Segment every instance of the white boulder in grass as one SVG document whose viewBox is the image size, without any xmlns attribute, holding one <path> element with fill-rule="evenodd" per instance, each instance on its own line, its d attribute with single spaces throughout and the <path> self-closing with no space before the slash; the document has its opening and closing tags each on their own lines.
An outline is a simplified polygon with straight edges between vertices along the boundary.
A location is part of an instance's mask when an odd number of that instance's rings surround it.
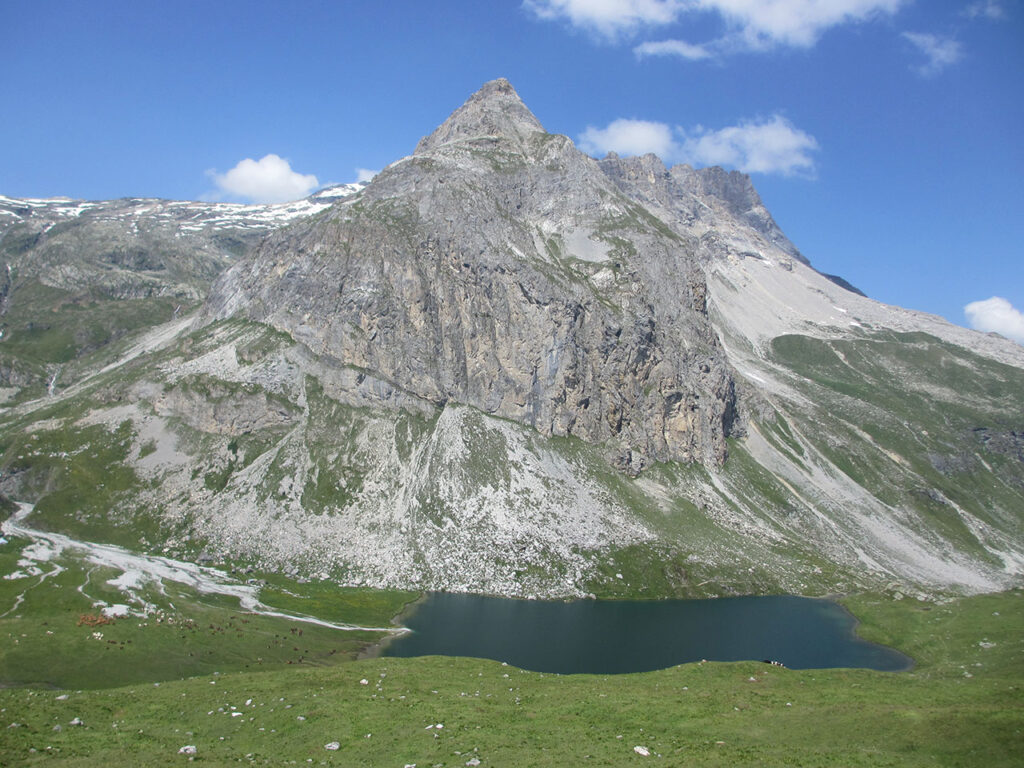
<svg viewBox="0 0 1024 768">
<path fill-rule="evenodd" d="M 340 743 L 337 741 L 333 741 L 324 745 L 324 749 L 331 751 L 336 751 L 340 749 Z"/>
<path fill-rule="evenodd" d="M 634 747 L 634 752 L 642 756 L 650 756 L 650 751 L 646 747 L 638 745 Z"/>
<path fill-rule="evenodd" d="M 178 750 L 178 754 L 189 755 L 197 755 L 197 747 L 194 745 L 185 745 Z"/>
</svg>

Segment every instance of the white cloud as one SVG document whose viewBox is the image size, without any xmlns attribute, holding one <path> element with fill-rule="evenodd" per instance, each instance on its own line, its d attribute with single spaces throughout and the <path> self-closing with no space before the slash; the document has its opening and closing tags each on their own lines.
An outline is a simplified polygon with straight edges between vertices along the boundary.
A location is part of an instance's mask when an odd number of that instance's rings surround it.
<svg viewBox="0 0 1024 768">
<path fill-rule="evenodd" d="M 357 168 L 356 171 L 357 176 L 356 181 L 357 183 L 370 182 L 379 172 L 379 170 L 371 170 L 363 168 Z"/>
<path fill-rule="evenodd" d="M 617 119 L 604 128 L 589 126 L 579 137 L 579 146 L 582 151 L 595 156 L 603 156 L 609 152 L 632 156 L 653 153 L 665 160 L 673 160 L 678 154 L 679 147 L 675 140 L 672 128 L 663 123 L 631 119 Z"/>
<path fill-rule="evenodd" d="M 599 35 L 610 40 L 632 33 L 641 27 L 662 25 L 674 22 L 682 11 L 692 3 L 687 0 L 524 0 L 523 7 L 542 20 L 560 20 L 567 21 L 576 28 Z"/>
<path fill-rule="evenodd" d="M 275 154 L 268 154 L 258 161 L 248 158 L 241 161 L 232 169 L 223 174 L 209 170 L 208 174 L 224 196 L 244 199 L 258 203 L 275 203 L 295 200 L 304 197 L 320 185 L 315 175 L 303 175 L 292 170 L 288 161 Z"/>
<path fill-rule="evenodd" d="M 634 52 L 639 59 L 648 56 L 674 56 L 689 60 L 698 60 L 710 58 L 715 54 L 706 46 L 688 43 L 684 41 L 669 39 L 669 40 L 645 42 L 634 47 Z"/>
<path fill-rule="evenodd" d="M 777 114 L 768 120 L 748 121 L 715 131 L 699 129 L 686 137 L 682 151 L 691 164 L 731 166 L 747 173 L 776 173 L 784 175 L 813 175 L 815 168 L 812 153 L 819 149 L 818 142 L 810 135 L 792 125 L 786 118 Z"/>
<path fill-rule="evenodd" d="M 613 40 L 630 35 L 645 27 L 665 26 L 702 14 L 716 15 L 729 27 L 730 33 L 703 46 L 672 39 L 643 45 L 635 49 L 638 56 L 676 54 L 690 59 L 705 58 L 692 55 L 699 50 L 727 53 L 739 50 L 765 50 L 777 46 L 810 47 L 830 28 L 844 24 L 867 21 L 880 16 L 893 14 L 911 0 L 525 0 L 524 6 L 539 19 L 566 21 L 575 27 Z"/>
<path fill-rule="evenodd" d="M 769 120 L 741 121 L 738 125 L 715 130 L 700 127 L 687 131 L 658 122 L 624 119 L 615 120 L 605 128 L 588 127 L 579 137 L 579 148 L 591 155 L 602 156 L 611 151 L 624 155 L 655 154 L 668 163 L 685 162 L 696 166 L 721 165 L 752 173 L 812 176 L 815 169 L 812 153 L 819 149 L 818 141 L 780 115 L 774 115 Z"/>
<path fill-rule="evenodd" d="M 964 312 L 971 327 L 977 330 L 985 332 L 995 332 L 1024 345 L 1024 313 L 1017 309 L 1005 298 L 995 296 L 986 300 L 971 302 L 964 307 Z"/>
<path fill-rule="evenodd" d="M 717 12 L 736 30 L 740 41 L 749 49 L 764 49 L 779 45 L 798 47 L 812 47 L 826 30 L 843 24 L 866 21 L 883 15 L 895 13 L 908 0 L 695 0 L 692 4 L 703 10 Z"/>
<path fill-rule="evenodd" d="M 926 63 L 914 68 L 921 76 L 929 77 L 937 74 L 947 67 L 960 61 L 963 56 L 962 46 L 958 41 L 928 33 L 905 32 L 902 36 L 915 46 L 926 58 Z"/>
<path fill-rule="evenodd" d="M 964 11 L 964 15 L 970 18 L 984 17 L 993 20 L 1001 20 L 1006 18 L 1006 13 L 1004 8 L 999 0 L 979 0 L 970 4 Z"/>
</svg>

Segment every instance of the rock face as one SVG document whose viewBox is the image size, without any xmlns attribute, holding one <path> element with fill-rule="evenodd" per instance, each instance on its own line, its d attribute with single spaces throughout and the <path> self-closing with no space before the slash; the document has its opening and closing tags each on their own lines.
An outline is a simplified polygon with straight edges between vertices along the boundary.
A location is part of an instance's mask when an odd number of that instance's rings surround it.
<svg viewBox="0 0 1024 768">
<path fill-rule="evenodd" d="M 671 230 L 626 195 L 598 162 L 580 153 L 567 138 L 546 133 L 506 80 L 489 82 L 418 146 L 415 153 L 384 170 L 356 200 L 272 236 L 217 281 L 206 307 L 206 319 L 243 315 L 286 332 L 320 356 L 360 370 L 430 404 L 457 402 L 534 427 L 543 435 L 576 436 L 592 443 L 611 443 L 621 466 L 636 470 L 652 459 L 721 463 L 726 457 L 725 438 L 739 429 L 735 385 L 706 314 L 706 283 L 695 258 L 697 242 Z"/>
<path fill-rule="evenodd" d="M 667 168 L 659 158 L 651 154 L 640 157 L 620 158 L 613 152 L 600 162 L 601 167 L 623 192 L 660 216 L 666 224 L 683 235 L 695 236 L 705 247 L 701 249 L 704 257 L 725 255 L 707 247 L 709 239 L 701 237 L 719 229 L 726 219 L 744 225 L 763 237 L 767 243 L 804 264 L 808 262 L 782 232 L 763 204 L 749 176 L 736 171 L 728 172 L 717 166 L 695 170 L 686 163 Z"/>
</svg>

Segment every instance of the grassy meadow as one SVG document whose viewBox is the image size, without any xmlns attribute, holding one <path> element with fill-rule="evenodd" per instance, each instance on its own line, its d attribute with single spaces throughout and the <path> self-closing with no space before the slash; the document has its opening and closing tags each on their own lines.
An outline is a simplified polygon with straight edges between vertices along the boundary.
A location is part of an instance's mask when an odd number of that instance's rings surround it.
<svg viewBox="0 0 1024 768">
<path fill-rule="evenodd" d="M 383 634 L 341 631 L 242 611 L 228 600 L 196 593 L 176 584 L 152 585 L 139 596 L 156 609 L 148 617 L 128 616 L 103 623 L 92 603 L 124 600 L 108 581 L 118 576 L 64 552 L 53 575 L 0 580 L 0 765 L 210 765 L 465 766 L 629 765 L 718 766 L 1016 766 L 1024 750 L 1024 590 L 931 604 L 871 595 L 848 596 L 843 602 L 861 621 L 860 634 L 908 653 L 917 663 L 910 672 L 884 673 L 865 670 L 786 670 L 759 663 L 697 663 L 644 674 L 609 676 L 539 674 L 480 659 L 359 657 Z M 264 587 L 260 597 L 271 606 L 334 621 L 384 627 L 416 595 L 303 584 L 278 578 Z M 26 541 L 14 540 L 0 548 L 0 571 L 13 572 Z M 178 754 L 186 744 L 196 746 L 196 755 Z"/>
</svg>

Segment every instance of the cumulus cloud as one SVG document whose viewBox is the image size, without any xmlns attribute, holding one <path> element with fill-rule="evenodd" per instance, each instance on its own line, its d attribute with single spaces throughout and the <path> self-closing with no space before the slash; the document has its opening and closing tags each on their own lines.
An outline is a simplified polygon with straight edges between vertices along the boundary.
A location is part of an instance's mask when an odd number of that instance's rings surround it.
<svg viewBox="0 0 1024 768">
<path fill-rule="evenodd" d="M 358 183 L 370 182 L 379 172 L 378 170 L 371 170 L 363 168 L 356 168 L 356 172 L 357 176 L 356 181 Z"/>
<path fill-rule="evenodd" d="M 664 123 L 631 119 L 617 119 L 604 128 L 588 127 L 579 137 L 579 148 L 591 155 L 602 156 L 612 151 L 622 155 L 638 155 L 653 153 L 668 163 L 685 162 L 696 166 L 721 165 L 752 173 L 813 176 L 815 168 L 813 154 L 820 148 L 814 137 L 797 128 L 783 116 L 777 114 L 767 119 L 742 121 L 737 125 L 715 130 L 699 127 L 688 131 L 678 127 L 674 128 Z"/>
<path fill-rule="evenodd" d="M 797 128 L 783 116 L 777 114 L 766 120 L 748 121 L 715 131 L 700 129 L 687 136 L 683 144 L 683 151 L 689 162 L 696 165 L 721 165 L 733 167 L 748 173 L 776 173 L 784 175 L 813 175 L 815 167 L 812 153 L 820 148 L 814 137 Z"/>
<path fill-rule="evenodd" d="M 964 15 L 971 19 L 981 17 L 993 20 L 1001 20 L 1006 18 L 1006 13 L 1002 3 L 997 0 L 979 0 L 968 5 L 964 11 Z"/>
<path fill-rule="evenodd" d="M 735 31 L 746 46 L 753 49 L 762 49 L 780 45 L 806 48 L 814 45 L 826 30 L 843 24 L 866 21 L 884 15 L 895 13 L 908 0 L 695 0 L 693 4 L 702 10 L 718 12 Z"/>
<path fill-rule="evenodd" d="M 207 172 L 223 196 L 248 200 L 257 203 L 277 203 L 295 200 L 306 196 L 320 185 L 315 175 L 304 175 L 293 171 L 288 161 L 275 154 L 267 154 L 258 161 L 248 158 L 241 161 L 233 168 L 223 174 L 213 171 Z"/>
<path fill-rule="evenodd" d="M 679 153 L 679 146 L 676 141 L 671 127 L 663 123 L 632 119 L 617 119 L 604 128 L 588 126 L 579 137 L 579 146 L 581 150 L 594 156 L 603 156 L 610 152 L 631 156 L 653 153 L 665 160 L 673 161 Z"/>
<path fill-rule="evenodd" d="M 964 307 L 964 312 L 971 328 L 985 332 L 995 332 L 1024 345 L 1024 313 L 1017 309 L 1005 298 L 995 296 L 986 300 L 971 302 Z"/>
<path fill-rule="evenodd" d="M 921 75 L 925 77 L 933 76 L 962 59 L 963 51 L 961 43 L 953 39 L 942 37 L 929 33 L 904 32 L 902 36 L 907 40 L 925 56 L 925 63 L 913 68 Z"/>
<path fill-rule="evenodd" d="M 880 16 L 893 14 L 910 0 L 525 0 L 524 7 L 539 19 L 568 22 L 572 26 L 612 40 L 630 36 L 640 29 L 679 23 L 700 15 L 716 15 L 730 31 L 721 38 L 700 45 L 678 40 L 667 40 L 642 44 L 635 49 L 638 56 L 655 55 L 676 55 L 688 59 L 707 58 L 712 52 L 727 53 L 743 50 L 765 50 L 778 46 L 809 47 L 814 45 L 825 31 L 838 25 L 867 21 Z M 693 55 L 702 50 L 708 55 L 702 56 Z"/>
</svg>

